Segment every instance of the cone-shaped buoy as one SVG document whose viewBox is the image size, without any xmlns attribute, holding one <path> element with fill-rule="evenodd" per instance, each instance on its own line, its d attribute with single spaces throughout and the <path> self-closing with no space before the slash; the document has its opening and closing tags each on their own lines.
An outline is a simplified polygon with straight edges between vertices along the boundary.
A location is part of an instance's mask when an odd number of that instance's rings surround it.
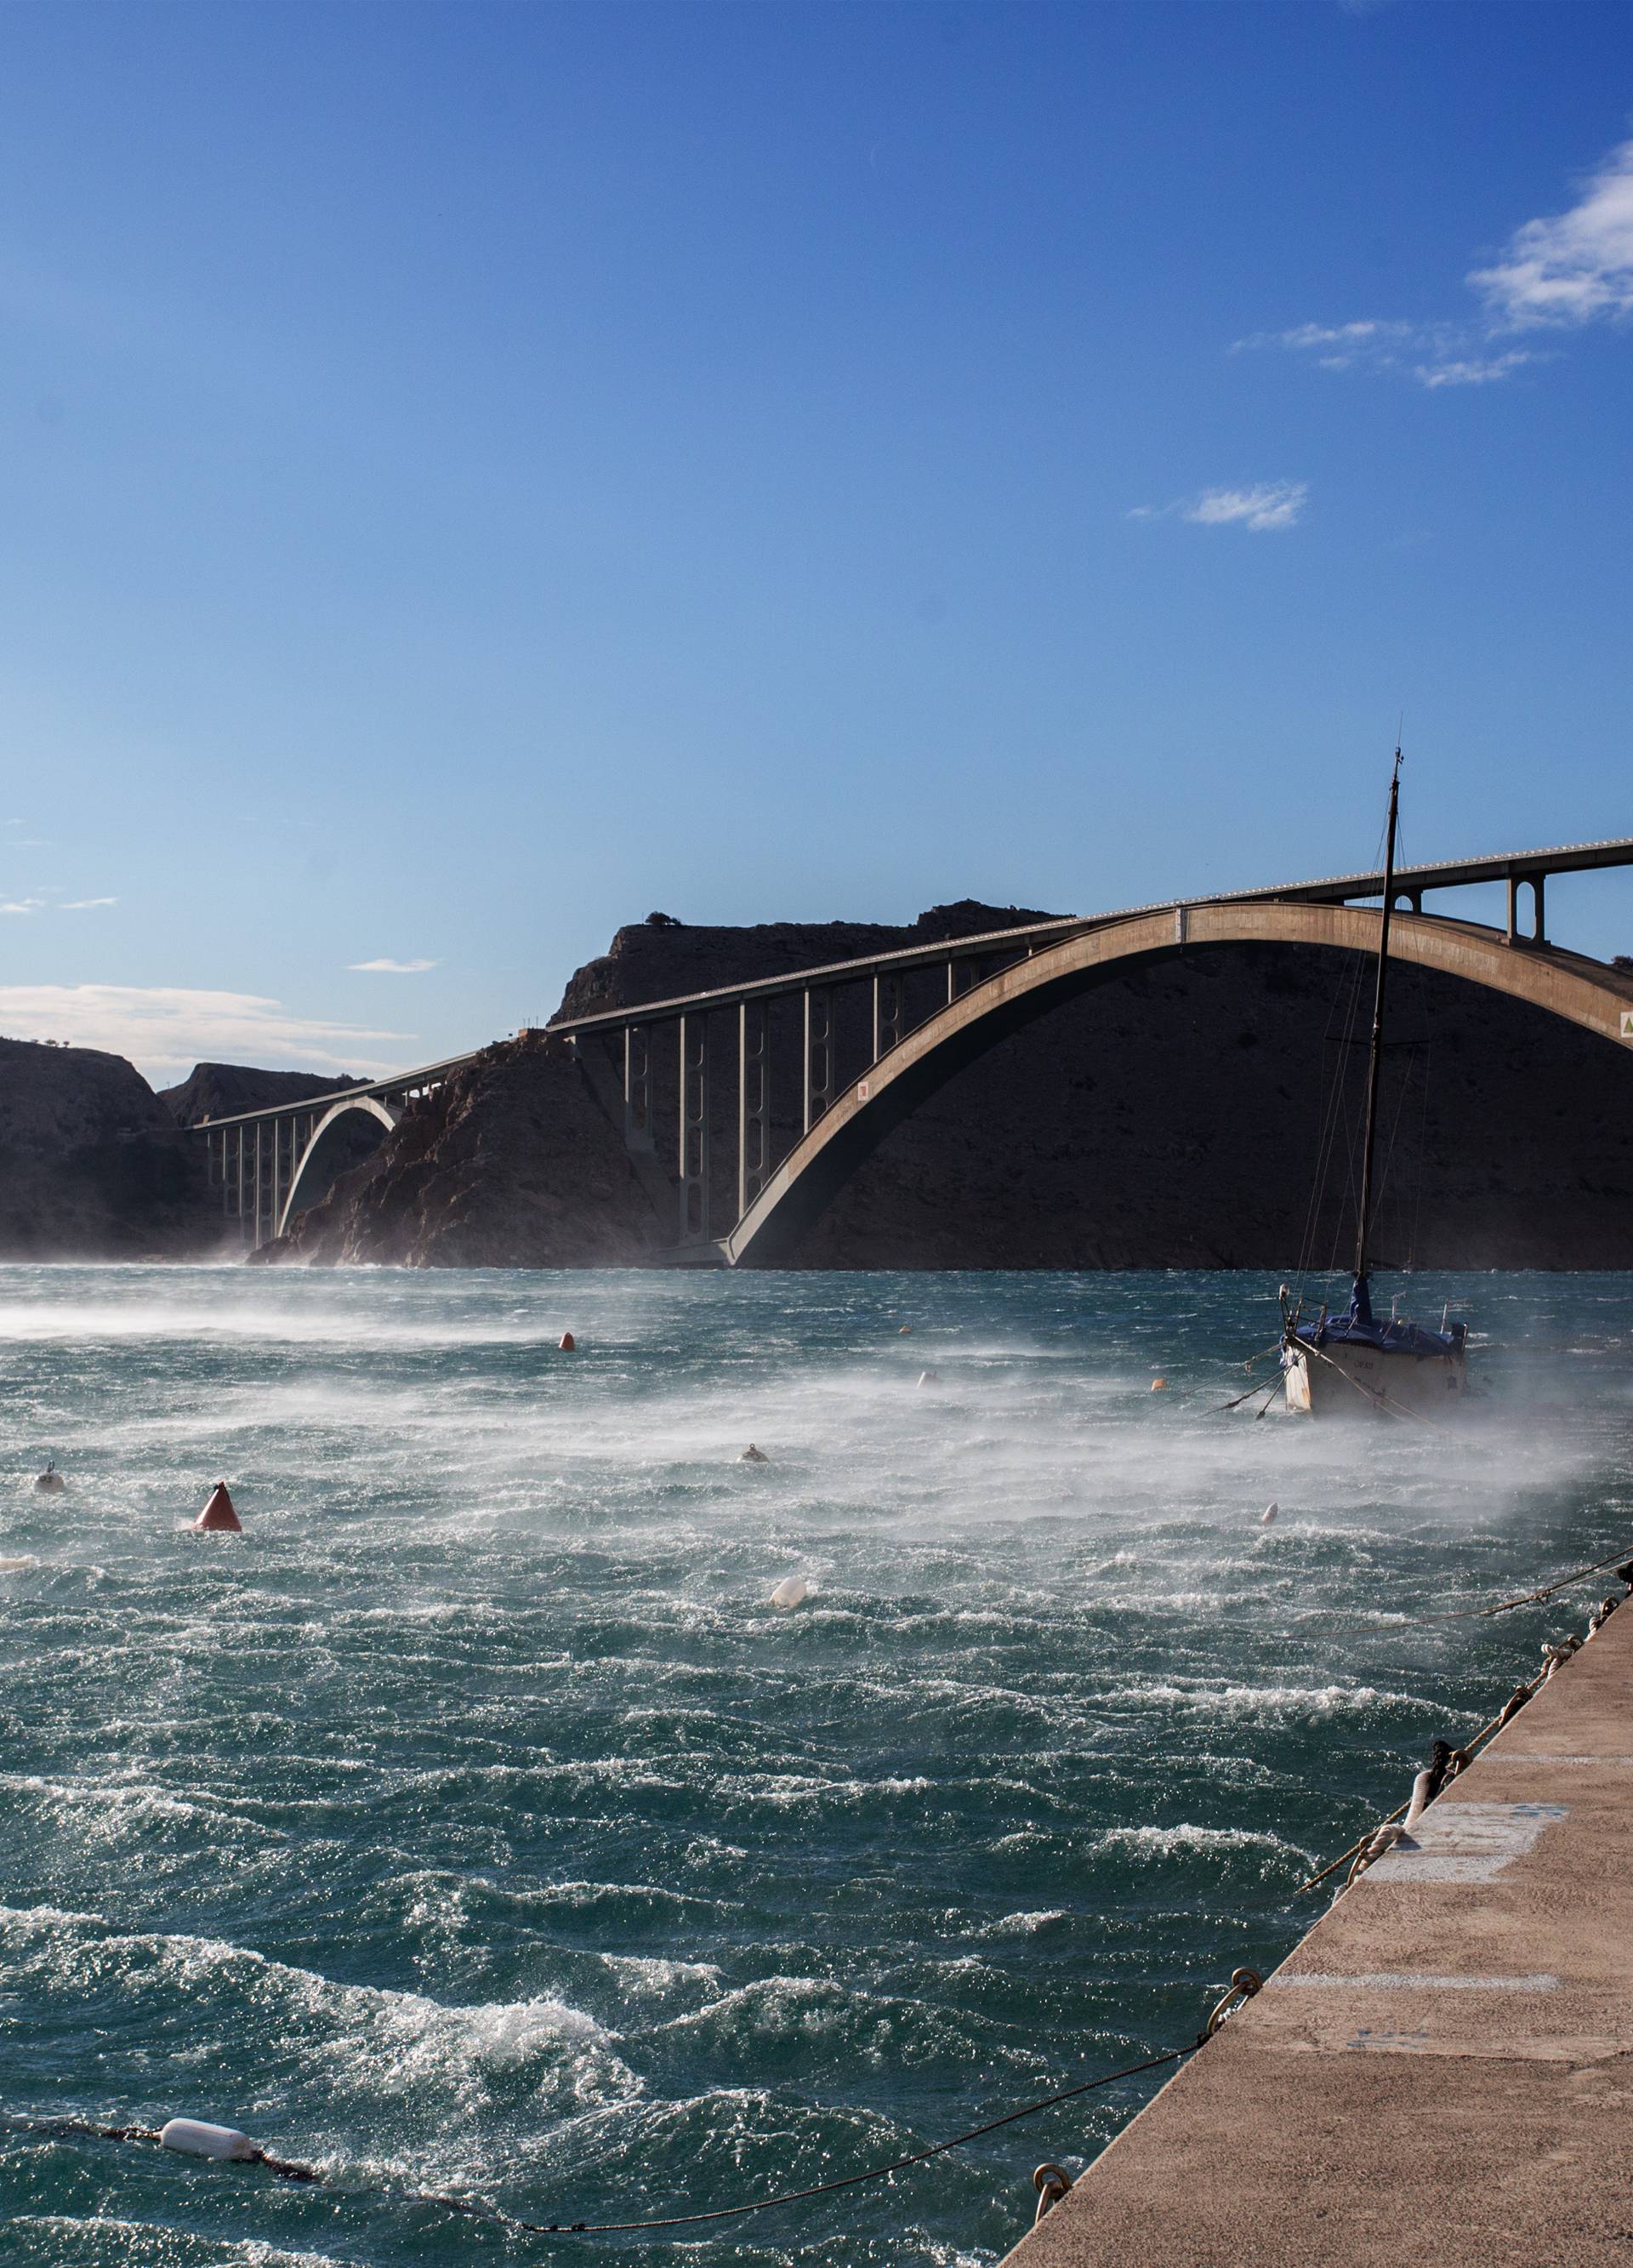
<svg viewBox="0 0 1633 2268">
<path fill-rule="evenodd" d="M 900 1327 L 898 1335 L 902 1336 L 911 1335 L 912 1328 L 910 1324 L 905 1323 Z"/>
<path fill-rule="evenodd" d="M 206 1505 L 191 1525 L 195 1532 L 222 1532 L 242 1533 L 241 1525 L 224 1481 L 217 1481 Z"/>
<path fill-rule="evenodd" d="M 1158 1375 L 1151 1380 L 1151 1391 L 1155 1392 L 1166 1390 L 1168 1387 L 1168 1381 L 1165 1375 Z"/>
<path fill-rule="evenodd" d="M 558 1343 L 558 1351 L 577 1351 L 576 1339 L 570 1331 L 564 1331 Z"/>
<path fill-rule="evenodd" d="M 1262 1525 L 1268 1525 L 1274 1523 L 1278 1514 L 1279 1506 L 1277 1500 L 1272 1500 L 1259 1518 Z"/>
<path fill-rule="evenodd" d="M 46 1469 L 35 1478 L 34 1486 L 36 1491 L 53 1493 L 63 1491 L 65 1488 L 64 1477 L 55 1469 L 54 1461 L 49 1461 Z"/>
</svg>

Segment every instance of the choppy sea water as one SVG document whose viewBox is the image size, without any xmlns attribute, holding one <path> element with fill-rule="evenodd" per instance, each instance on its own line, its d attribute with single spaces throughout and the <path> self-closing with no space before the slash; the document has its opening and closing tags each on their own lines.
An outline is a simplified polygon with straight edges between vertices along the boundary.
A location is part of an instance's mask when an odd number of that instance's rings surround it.
<svg viewBox="0 0 1633 2268">
<path fill-rule="evenodd" d="M 117 2124 L 185 2113 L 224 2121 L 334 2176 L 319 2189 L 131 2146 L 0 2132 L 0 2220 L 8 2258 L 59 2268 L 623 2258 L 696 2264 L 989 2263 L 1029 2224 L 1034 2163 L 1089 2158 L 1159 2083 L 1154 2077 L 1059 2110 L 889 2183 L 672 2237 L 529 2239 L 393 2196 L 398 2186 L 483 2195 L 530 2219 L 630 2218 L 705 2208 L 846 2174 L 1191 2036 L 1234 1964 L 1273 1965 L 1320 1910 L 1288 1902 L 1298 1879 L 1401 1796 L 1429 1738 L 1471 1731 L 1593 1595 L 1487 1622 L 1410 1627 L 1402 1617 L 1502 1594 L 1633 1537 L 1633 1278 L 1417 1278 L 1413 1307 L 1470 1313 L 1482 1400 L 1456 1432 L 1218 1414 L 1275 1326 L 1274 1284 L 1252 1276 L 680 1277 L 1 1269 L 0 2110 Z M 222 1474 L 246 1519 L 240 1540 L 183 1532 Z M 811 1581 L 805 1608 L 776 1616 L 768 1594 L 790 1572 Z M 70 1476 L 55 1499 L 28 1485 L 48 1454 Z"/>
</svg>

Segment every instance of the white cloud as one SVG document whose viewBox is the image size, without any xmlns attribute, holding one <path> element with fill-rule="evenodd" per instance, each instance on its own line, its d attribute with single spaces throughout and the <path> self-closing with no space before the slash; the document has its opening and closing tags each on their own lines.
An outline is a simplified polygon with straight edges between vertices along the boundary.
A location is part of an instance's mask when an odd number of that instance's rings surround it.
<svg viewBox="0 0 1633 2268">
<path fill-rule="evenodd" d="M 1533 350 L 1501 349 L 1497 342 L 1517 329 L 1570 328 L 1603 318 L 1616 321 L 1633 317 L 1633 139 L 1613 151 L 1587 183 L 1577 204 L 1562 215 L 1526 222 L 1514 232 L 1497 265 L 1471 271 L 1465 280 L 1485 301 L 1484 320 L 1417 322 L 1370 318 L 1334 324 L 1310 322 L 1236 340 L 1231 353 L 1270 349 L 1312 356 L 1321 368 L 1336 372 L 1359 370 L 1409 376 L 1428 389 L 1496 384 L 1544 357 Z"/>
<path fill-rule="evenodd" d="M 1522 349 L 1490 355 L 1480 351 L 1487 334 L 1445 323 L 1416 324 L 1405 321 L 1365 319 L 1338 325 L 1307 323 L 1278 332 L 1259 334 L 1232 342 L 1231 353 L 1270 349 L 1311 356 L 1320 369 L 1335 372 L 1356 371 L 1409 375 L 1431 389 L 1451 385 L 1480 384 L 1502 379 L 1537 356 Z"/>
<path fill-rule="evenodd" d="M 1484 298 L 1491 316 L 1511 328 L 1578 326 L 1602 317 L 1622 319 L 1633 313 L 1633 139 L 1613 151 L 1589 180 L 1578 202 L 1564 214 L 1527 221 L 1515 232 L 1497 265 L 1469 273 L 1467 283 Z"/>
<path fill-rule="evenodd" d="M 1432 389 L 1451 386 L 1490 384 L 1508 377 L 1513 370 L 1538 358 L 1528 351 L 1518 350 L 1491 357 L 1458 359 L 1415 367 L 1413 374 L 1427 387 Z"/>
<path fill-rule="evenodd" d="M 1246 489 L 1210 489 L 1203 491 L 1183 507 L 1183 517 L 1195 523 L 1211 526 L 1241 525 L 1254 532 L 1279 532 L 1296 526 L 1308 497 L 1308 482 L 1287 481 L 1258 484 Z"/>
<path fill-rule="evenodd" d="M 402 961 L 382 957 L 348 965 L 350 971 L 359 973 L 417 974 L 430 970 L 441 964 L 435 960 L 417 958 Z"/>
<path fill-rule="evenodd" d="M 1374 351 L 1387 342 L 1409 338 L 1415 328 L 1409 323 L 1363 318 L 1337 326 L 1308 322 L 1278 332 L 1256 334 L 1233 342 L 1230 350 L 1233 353 L 1270 347 L 1305 351 L 1322 347 L 1337 351 L 1330 358 L 1336 366 L 1361 350 Z"/>
<path fill-rule="evenodd" d="M 35 898 L 22 900 L 0 901 L 0 915 L 22 916 L 30 915 L 40 909 L 44 901 Z"/>
<path fill-rule="evenodd" d="M 113 906 L 119 902 L 114 896 L 101 896 L 76 901 L 61 901 L 59 910 L 74 910 L 89 909 Z"/>
<path fill-rule="evenodd" d="M 413 1064 L 415 1035 L 299 1017 L 274 999 L 231 992 L 89 983 L 77 985 L 0 985 L 0 1035 L 31 1039 L 50 1038 L 127 1056 L 156 1084 L 186 1072 L 198 1060 L 227 1060 L 262 1066 L 381 1073 Z"/>
</svg>

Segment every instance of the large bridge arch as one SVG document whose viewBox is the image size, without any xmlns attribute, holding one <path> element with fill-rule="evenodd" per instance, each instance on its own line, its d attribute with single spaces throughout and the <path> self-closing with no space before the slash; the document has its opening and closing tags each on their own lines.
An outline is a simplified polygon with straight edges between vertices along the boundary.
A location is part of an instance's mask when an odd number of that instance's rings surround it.
<svg viewBox="0 0 1633 2268">
<path fill-rule="evenodd" d="M 327 1196 L 340 1173 L 357 1161 L 355 1135 L 358 1122 L 378 1121 L 381 1139 L 401 1122 L 401 1109 L 370 1094 L 343 1096 L 333 1103 L 315 1124 L 294 1172 L 287 1195 L 276 1220 L 274 1234 L 283 1235 L 295 1216 Z"/>
<path fill-rule="evenodd" d="M 1248 900 L 1176 907 L 1100 924 L 1041 947 L 958 998 L 892 1049 L 839 1097 L 782 1161 L 720 1248 L 727 1265 L 779 1266 L 859 1167 L 889 1133 L 959 1071 L 1048 1011 L 1119 975 L 1213 946 L 1260 943 L 1377 953 L 1382 914 L 1372 907 Z M 1502 932 L 1464 922 L 1395 911 L 1391 924 L 1391 959 L 1417 964 L 1529 1003 L 1622 1046 L 1633 1045 L 1633 976 L 1548 946 L 1510 943 Z"/>
</svg>

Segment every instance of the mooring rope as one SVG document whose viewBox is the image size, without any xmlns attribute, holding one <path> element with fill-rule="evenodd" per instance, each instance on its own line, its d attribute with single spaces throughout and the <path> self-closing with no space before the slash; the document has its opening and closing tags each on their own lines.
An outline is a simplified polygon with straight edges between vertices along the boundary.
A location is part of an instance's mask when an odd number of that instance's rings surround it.
<svg viewBox="0 0 1633 2268">
<path fill-rule="evenodd" d="M 739 2218 L 888 2178 L 1060 2104 L 1186 2059 L 1205 2045 L 1239 2004 L 1261 1989 L 1257 1973 L 1239 1969 L 1225 1994 L 1194 2041 L 1040 2098 L 951 2139 L 849 2176 L 732 2205 L 686 2213 L 610 2222 L 569 2220 L 536 2221 L 519 2217 L 489 2201 L 415 2190 L 389 2191 L 401 2202 L 445 2209 L 527 2234 L 595 2235 L 661 2230 Z M 61 2139 L 89 2139 L 159 2145 L 163 2131 L 143 2126 L 113 2126 L 68 2119 L 41 2119 L 9 2112 L 0 2117 L 7 2130 Z M 281 2179 L 336 2185 L 319 2169 L 255 2148 L 234 2161 L 258 2166 Z"/>
<path fill-rule="evenodd" d="M 1577 1569 L 1534 1590 L 1480 1607 L 1432 1612 L 1416 1616 L 1394 1617 L 1380 1626 L 1375 1617 L 1388 1609 L 1376 1609 L 1370 1612 L 1342 1609 L 1315 1609 L 1306 1619 L 1336 1620 L 1391 1629 L 1427 1627 L 1460 1620 L 1489 1619 L 1533 1605 L 1541 1603 L 1607 1570 L 1614 1570 L 1619 1579 L 1633 1590 L 1633 1546 L 1624 1543 L 1602 1559 Z"/>
</svg>

